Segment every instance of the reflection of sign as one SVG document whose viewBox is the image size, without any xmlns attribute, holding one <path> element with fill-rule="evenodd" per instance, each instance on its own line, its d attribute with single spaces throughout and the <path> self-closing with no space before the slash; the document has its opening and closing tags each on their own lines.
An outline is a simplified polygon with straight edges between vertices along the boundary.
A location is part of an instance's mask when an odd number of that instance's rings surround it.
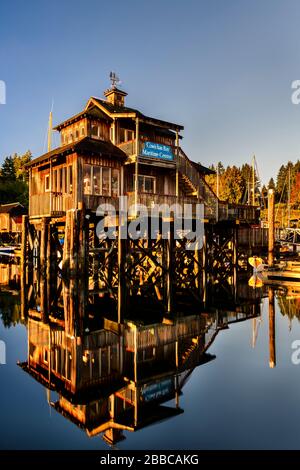
<svg viewBox="0 0 300 470">
<path fill-rule="evenodd" d="M 143 156 L 162 159 L 167 160 L 173 160 L 174 158 L 171 147 L 170 146 L 152 142 L 146 141 L 143 146 L 141 155 Z"/>
<path fill-rule="evenodd" d="M 141 390 L 141 394 L 142 398 L 143 401 L 147 402 L 160 399 L 169 395 L 174 391 L 174 383 L 172 378 L 168 378 L 159 382 L 156 382 L 149 385 L 145 385 Z"/>
</svg>

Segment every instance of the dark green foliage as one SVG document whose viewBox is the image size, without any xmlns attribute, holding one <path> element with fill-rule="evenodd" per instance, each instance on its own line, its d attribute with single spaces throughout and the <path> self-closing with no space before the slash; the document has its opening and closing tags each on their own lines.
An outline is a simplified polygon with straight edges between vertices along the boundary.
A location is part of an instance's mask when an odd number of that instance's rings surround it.
<svg viewBox="0 0 300 470">
<path fill-rule="evenodd" d="M 3 204 L 13 202 L 19 202 L 28 208 L 28 172 L 25 166 L 31 159 L 31 152 L 28 151 L 22 155 L 14 154 L 13 156 L 9 156 L 5 158 L 0 171 L 0 204 Z"/>
</svg>

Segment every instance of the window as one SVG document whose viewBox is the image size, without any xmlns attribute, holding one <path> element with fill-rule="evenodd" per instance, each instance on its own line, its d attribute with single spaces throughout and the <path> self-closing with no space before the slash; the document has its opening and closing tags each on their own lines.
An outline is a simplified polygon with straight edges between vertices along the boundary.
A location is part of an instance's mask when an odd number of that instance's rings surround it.
<svg viewBox="0 0 300 470">
<path fill-rule="evenodd" d="M 138 175 L 138 191 L 148 193 L 155 193 L 156 189 L 156 178 L 151 176 L 142 175 Z M 135 187 L 135 176 L 134 174 L 133 187 L 134 189 Z"/>
<path fill-rule="evenodd" d="M 126 142 L 127 141 L 135 140 L 134 139 L 134 132 L 131 130 L 127 130 Z"/>
<path fill-rule="evenodd" d="M 119 194 L 119 169 L 112 169 L 108 167 L 93 166 L 85 163 L 84 168 L 84 194 L 91 195 L 97 195 L 117 197 Z"/>
<path fill-rule="evenodd" d="M 84 194 L 92 194 L 92 179 L 91 175 L 92 169 L 91 165 L 86 165 L 85 163 L 84 168 L 84 177 L 83 181 L 84 187 Z"/>
<path fill-rule="evenodd" d="M 84 136 L 85 134 L 85 129 L 83 126 L 81 129 L 81 136 Z"/>
<path fill-rule="evenodd" d="M 68 170 L 67 173 L 67 192 L 70 194 L 72 194 L 72 167 L 70 164 L 67 169 Z"/>
<path fill-rule="evenodd" d="M 125 129 L 121 128 L 120 129 L 120 140 L 121 144 L 123 142 L 125 142 Z"/>
<path fill-rule="evenodd" d="M 57 192 L 60 193 L 61 193 L 62 189 L 63 180 L 62 175 L 62 168 L 59 168 L 57 171 Z"/>
<path fill-rule="evenodd" d="M 119 195 L 119 170 L 117 169 L 112 169 L 111 184 L 111 193 L 112 197 L 118 197 Z"/>
<path fill-rule="evenodd" d="M 100 132 L 99 132 L 100 130 L 98 125 L 93 125 L 92 128 L 91 133 L 93 137 L 99 137 Z"/>
<path fill-rule="evenodd" d="M 103 167 L 102 170 L 102 195 L 105 196 L 109 196 L 110 194 L 110 172 L 111 170 L 112 169 Z"/>
<path fill-rule="evenodd" d="M 57 190 L 57 170 L 54 170 L 53 173 L 53 191 L 56 192 Z"/>
<path fill-rule="evenodd" d="M 120 133 L 119 135 L 121 144 L 123 142 L 125 142 L 130 141 L 134 139 L 134 131 L 122 128 L 120 128 Z"/>
<path fill-rule="evenodd" d="M 102 193 L 102 189 L 101 185 L 102 181 L 101 174 L 101 167 L 96 167 L 95 165 L 93 168 L 93 193 L 96 195 L 101 195 Z"/>
<path fill-rule="evenodd" d="M 43 359 L 44 363 L 48 364 L 48 353 L 47 349 L 44 349 L 43 354 Z"/>
<path fill-rule="evenodd" d="M 50 190 L 50 176 L 48 173 L 45 177 L 45 192 L 49 192 Z"/>
<path fill-rule="evenodd" d="M 74 134 L 70 133 L 69 138 L 69 142 L 73 142 L 73 135 Z"/>
<path fill-rule="evenodd" d="M 62 193 L 66 193 L 67 191 L 67 169 L 68 168 L 64 167 L 60 169 L 61 179 L 60 189 Z"/>
<path fill-rule="evenodd" d="M 75 137 L 77 141 L 79 138 L 79 132 L 77 129 L 75 132 Z"/>
</svg>

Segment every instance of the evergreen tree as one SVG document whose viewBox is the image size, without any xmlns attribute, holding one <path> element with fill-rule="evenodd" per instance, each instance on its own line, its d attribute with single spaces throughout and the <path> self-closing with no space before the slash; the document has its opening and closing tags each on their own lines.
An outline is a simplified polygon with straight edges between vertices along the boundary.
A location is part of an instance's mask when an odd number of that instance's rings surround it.
<svg viewBox="0 0 300 470">
<path fill-rule="evenodd" d="M 6 157 L 1 168 L 1 178 L 6 181 L 12 181 L 16 179 L 16 173 L 14 163 L 14 158 L 11 156 L 7 156 L 9 157 Z"/>
<path fill-rule="evenodd" d="M 273 177 L 271 177 L 268 184 L 268 189 L 275 189 L 275 183 Z"/>
</svg>

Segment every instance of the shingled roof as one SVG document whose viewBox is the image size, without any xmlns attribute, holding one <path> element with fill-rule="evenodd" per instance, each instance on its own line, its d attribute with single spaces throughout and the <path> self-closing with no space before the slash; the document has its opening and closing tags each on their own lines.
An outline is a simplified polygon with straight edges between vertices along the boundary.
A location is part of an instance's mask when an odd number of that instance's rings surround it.
<svg viewBox="0 0 300 470">
<path fill-rule="evenodd" d="M 11 214 L 15 212 L 16 212 L 19 214 L 24 214 L 27 212 L 24 206 L 20 203 L 18 202 L 14 202 L 16 203 L 1 204 L 0 207 L 0 213 L 7 213 Z"/>
<path fill-rule="evenodd" d="M 185 128 L 181 125 L 166 121 L 150 117 L 145 115 L 138 110 L 137 109 L 124 106 L 115 105 L 105 100 L 95 97 L 91 97 L 88 103 L 88 106 L 91 100 L 95 103 L 100 105 L 102 107 L 111 115 L 126 115 L 131 114 L 134 116 L 139 117 L 143 120 L 154 125 L 176 130 L 182 130 Z M 88 107 L 85 109 L 89 109 Z"/>
<path fill-rule="evenodd" d="M 94 119 L 106 119 L 110 121 L 110 119 L 107 115 L 100 111 L 100 109 L 95 106 L 91 107 L 91 108 L 84 110 L 76 115 L 72 116 L 66 120 L 55 126 L 53 129 L 59 131 L 63 128 L 77 121 L 86 117 L 88 117 Z"/>
<path fill-rule="evenodd" d="M 104 141 L 93 139 L 89 137 L 85 137 L 75 142 L 65 145 L 57 148 L 39 157 L 32 160 L 25 167 L 29 167 L 41 162 L 45 160 L 49 160 L 53 157 L 56 157 L 76 152 L 76 153 L 80 154 L 89 155 L 97 155 L 118 158 L 124 160 L 127 158 L 127 155 L 120 149 L 109 141 Z"/>
</svg>

